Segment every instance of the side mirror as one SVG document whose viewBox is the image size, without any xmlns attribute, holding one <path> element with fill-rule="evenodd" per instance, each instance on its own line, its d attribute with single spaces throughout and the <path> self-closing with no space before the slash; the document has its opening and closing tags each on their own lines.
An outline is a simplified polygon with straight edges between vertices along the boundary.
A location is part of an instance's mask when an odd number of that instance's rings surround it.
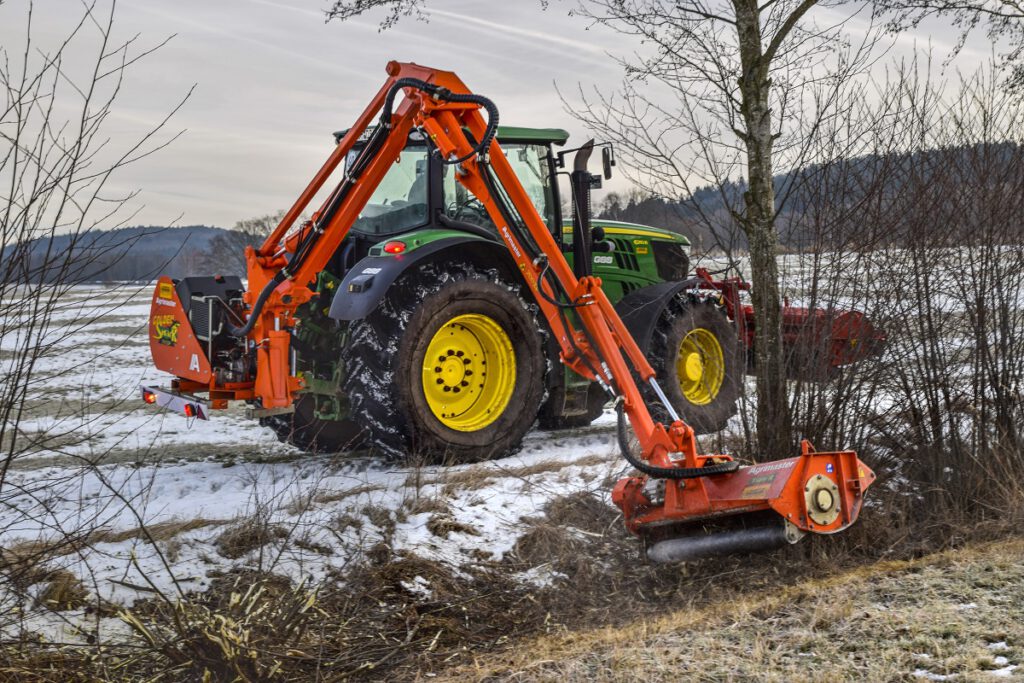
<svg viewBox="0 0 1024 683">
<path fill-rule="evenodd" d="M 616 164 L 613 151 L 611 145 L 609 144 L 602 147 L 602 157 L 603 175 L 606 180 L 612 178 L 612 169 Z"/>
</svg>

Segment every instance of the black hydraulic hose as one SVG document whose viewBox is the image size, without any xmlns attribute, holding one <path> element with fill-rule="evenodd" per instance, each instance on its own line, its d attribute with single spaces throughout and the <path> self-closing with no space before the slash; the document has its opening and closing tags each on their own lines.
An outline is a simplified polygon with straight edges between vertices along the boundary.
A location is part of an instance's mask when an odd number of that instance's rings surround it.
<svg viewBox="0 0 1024 683">
<path fill-rule="evenodd" d="M 618 415 L 617 433 L 620 449 L 623 456 L 631 466 L 642 473 L 658 479 L 691 479 L 731 473 L 739 470 L 739 462 L 733 461 L 704 467 L 690 468 L 664 468 L 650 465 L 634 456 L 626 438 L 625 423 L 626 418 L 623 405 L 621 402 L 616 406 Z"/>
<path fill-rule="evenodd" d="M 482 107 L 488 112 L 488 119 L 485 132 L 479 144 L 474 147 L 472 151 L 460 158 L 452 160 L 441 158 L 441 162 L 446 165 L 453 165 L 465 162 L 477 154 L 486 153 L 497 132 L 499 117 L 499 111 L 493 101 L 486 97 L 474 94 L 462 94 L 454 93 L 446 88 L 415 78 L 401 78 L 390 88 L 385 98 L 380 119 L 383 125 L 390 126 L 391 119 L 393 112 L 394 100 L 399 90 L 406 87 L 413 87 L 441 100 L 456 103 L 473 103 Z"/>
<path fill-rule="evenodd" d="M 259 317 L 261 311 L 267 300 L 271 294 L 276 288 L 286 277 L 284 270 L 280 270 L 274 276 L 264 287 L 259 294 L 251 312 L 247 322 L 241 327 L 237 327 L 229 324 L 228 331 L 233 337 L 244 337 L 251 331 Z"/>
<path fill-rule="evenodd" d="M 542 282 L 552 282 L 547 276 L 550 268 L 550 262 L 545 259 L 543 268 L 538 275 L 536 282 L 536 288 L 542 297 L 551 304 L 561 308 L 570 309 L 574 309 L 589 305 L 586 303 L 561 303 L 553 298 L 545 292 L 542 286 Z M 558 289 L 561 289 L 564 293 L 564 288 L 561 287 L 561 283 L 555 278 L 555 282 L 559 285 Z"/>
</svg>

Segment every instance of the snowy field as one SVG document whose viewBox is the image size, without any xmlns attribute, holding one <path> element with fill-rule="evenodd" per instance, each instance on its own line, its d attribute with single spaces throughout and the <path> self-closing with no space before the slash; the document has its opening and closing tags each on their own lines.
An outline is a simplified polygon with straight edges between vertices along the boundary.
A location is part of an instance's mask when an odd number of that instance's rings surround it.
<svg viewBox="0 0 1024 683">
<path fill-rule="evenodd" d="M 549 501 L 583 490 L 609 494 L 608 482 L 625 470 L 613 447 L 613 415 L 607 413 L 589 428 L 569 432 L 529 434 L 519 455 L 479 465 L 416 468 L 364 458 L 307 455 L 276 440 L 273 432 L 244 417 L 241 407 L 224 411 L 206 423 L 156 411 L 137 398 L 139 382 L 168 383 L 169 377 L 151 367 L 146 331 L 150 289 L 83 286 L 60 308 L 59 322 L 90 321 L 57 342 L 56 352 L 37 369 L 29 391 L 28 411 L 19 428 L 19 456 L 8 473 L 0 519 L 0 547 L 13 555 L 75 534 L 88 540 L 47 556 L 47 568 L 71 571 L 94 595 L 124 607 L 159 590 L 167 594 L 203 590 L 211 578 L 233 569 L 257 568 L 299 579 L 318 580 L 359 560 L 363 552 L 379 543 L 441 563 L 457 574 L 469 563 L 501 560 L 524 530 L 523 518 L 539 514 Z M 7 624 L 8 636 L 23 628 L 66 643 L 118 624 L 72 608 L 49 612 L 34 611 L 27 621 Z M 247 525 L 262 530 L 264 542 L 231 544 L 231 534 Z M 542 565 L 522 574 L 522 580 L 541 584 L 551 579 Z M 19 343 L 13 335 L 1 341 L 7 359 Z M 409 586 L 410 591 L 430 594 L 427 580 Z M 29 595 L 46 590 L 47 583 L 27 587 Z M 11 614 L 13 596 L 0 609 Z"/>
</svg>

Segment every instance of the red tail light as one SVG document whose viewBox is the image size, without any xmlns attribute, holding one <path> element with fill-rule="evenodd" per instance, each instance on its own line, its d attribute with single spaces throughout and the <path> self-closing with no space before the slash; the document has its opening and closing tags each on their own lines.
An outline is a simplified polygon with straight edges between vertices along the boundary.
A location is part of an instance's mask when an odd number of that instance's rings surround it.
<svg viewBox="0 0 1024 683">
<path fill-rule="evenodd" d="M 194 417 L 196 414 L 196 410 L 194 404 L 185 404 L 183 410 L 186 417 Z"/>
<path fill-rule="evenodd" d="M 385 244 L 383 248 L 384 252 L 391 254 L 399 254 L 403 253 L 406 249 L 406 243 L 399 241 L 390 241 Z"/>
<path fill-rule="evenodd" d="M 157 396 L 155 393 L 148 391 L 143 391 L 143 400 L 148 404 L 153 404 L 157 401 Z"/>
</svg>

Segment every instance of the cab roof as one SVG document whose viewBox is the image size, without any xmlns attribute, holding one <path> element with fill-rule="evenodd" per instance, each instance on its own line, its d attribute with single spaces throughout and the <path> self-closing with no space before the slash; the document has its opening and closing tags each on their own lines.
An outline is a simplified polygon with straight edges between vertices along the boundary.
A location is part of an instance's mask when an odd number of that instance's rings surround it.
<svg viewBox="0 0 1024 683">
<path fill-rule="evenodd" d="M 499 125 L 497 131 L 498 142 L 522 142 L 551 143 L 557 145 L 565 145 L 570 133 L 562 129 L 552 128 L 538 128 L 503 126 Z"/>
</svg>

